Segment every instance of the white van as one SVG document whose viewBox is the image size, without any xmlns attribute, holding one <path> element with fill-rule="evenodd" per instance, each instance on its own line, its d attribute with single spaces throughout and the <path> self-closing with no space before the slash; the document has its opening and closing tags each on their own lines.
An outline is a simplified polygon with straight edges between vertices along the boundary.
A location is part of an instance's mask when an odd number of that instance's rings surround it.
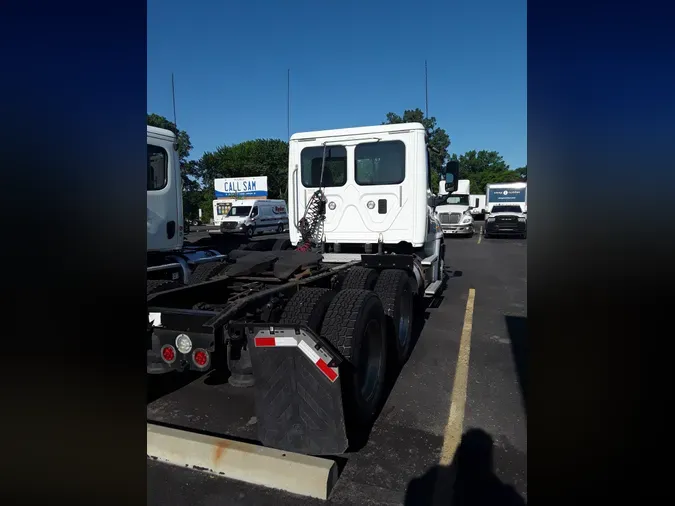
<svg viewBox="0 0 675 506">
<path fill-rule="evenodd" d="M 232 204 L 227 214 L 222 220 L 220 227 L 221 233 L 243 233 L 249 237 L 267 232 L 272 233 L 283 233 L 288 227 L 288 215 L 286 202 L 282 200 L 252 200 L 235 200 Z"/>
</svg>

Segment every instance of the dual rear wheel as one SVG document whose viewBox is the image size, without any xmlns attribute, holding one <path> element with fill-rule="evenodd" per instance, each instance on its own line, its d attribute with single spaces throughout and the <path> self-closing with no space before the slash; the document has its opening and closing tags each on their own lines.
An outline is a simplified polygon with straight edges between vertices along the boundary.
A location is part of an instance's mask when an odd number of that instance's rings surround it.
<svg viewBox="0 0 675 506">
<path fill-rule="evenodd" d="M 354 425 L 367 424 L 372 421 L 383 400 L 387 369 L 392 362 L 402 365 L 408 359 L 412 346 L 413 294 L 407 272 L 399 270 L 385 270 L 378 274 L 375 270 L 358 267 L 351 270 L 343 281 L 340 292 L 325 288 L 305 288 L 296 293 L 287 304 L 278 323 L 308 326 L 312 331 L 324 337 L 337 349 L 344 359 L 340 369 L 346 418 Z"/>
</svg>

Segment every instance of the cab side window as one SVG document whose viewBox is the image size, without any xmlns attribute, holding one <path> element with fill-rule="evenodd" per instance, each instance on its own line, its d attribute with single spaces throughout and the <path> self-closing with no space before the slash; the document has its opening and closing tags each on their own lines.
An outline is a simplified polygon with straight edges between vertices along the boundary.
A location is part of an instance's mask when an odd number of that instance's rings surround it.
<svg viewBox="0 0 675 506">
<path fill-rule="evenodd" d="M 253 218 L 258 216 L 259 214 L 259 210 L 257 206 L 254 206 L 251 212 L 251 217 Z"/>
</svg>

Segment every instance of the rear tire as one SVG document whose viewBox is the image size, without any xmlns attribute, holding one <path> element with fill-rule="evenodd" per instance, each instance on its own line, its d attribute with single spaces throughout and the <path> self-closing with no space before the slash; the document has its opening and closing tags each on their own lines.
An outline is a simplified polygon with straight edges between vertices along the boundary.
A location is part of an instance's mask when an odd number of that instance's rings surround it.
<svg viewBox="0 0 675 506">
<path fill-rule="evenodd" d="M 372 422 L 382 400 L 386 370 L 387 356 L 387 342 L 385 332 L 386 326 L 382 304 L 378 296 L 372 291 L 348 289 L 337 293 L 330 304 L 320 331 L 343 356 L 345 360 L 340 366 L 345 416 L 350 426 L 356 428 Z"/>
<path fill-rule="evenodd" d="M 318 288 L 304 288 L 294 294 L 286 305 L 279 320 L 280 324 L 301 325 L 307 325 L 310 329 L 316 333 L 320 332 L 324 317 L 336 293 L 332 289 Z"/>
<path fill-rule="evenodd" d="M 189 285 L 193 285 L 205 282 L 220 273 L 225 268 L 226 264 L 219 261 L 217 262 L 211 262 L 199 264 L 196 266 L 189 278 Z"/>
<path fill-rule="evenodd" d="M 413 319 L 414 309 L 414 298 L 408 273 L 402 270 L 390 269 L 381 272 L 374 290 L 381 300 L 387 323 L 387 336 L 392 336 L 389 340 L 389 344 L 393 346 L 398 364 L 402 366 L 409 358 L 412 347 Z"/>
<path fill-rule="evenodd" d="M 374 269 L 361 267 L 354 267 L 348 271 L 342 283 L 342 289 L 350 289 L 373 290 L 378 278 L 378 273 Z"/>
</svg>

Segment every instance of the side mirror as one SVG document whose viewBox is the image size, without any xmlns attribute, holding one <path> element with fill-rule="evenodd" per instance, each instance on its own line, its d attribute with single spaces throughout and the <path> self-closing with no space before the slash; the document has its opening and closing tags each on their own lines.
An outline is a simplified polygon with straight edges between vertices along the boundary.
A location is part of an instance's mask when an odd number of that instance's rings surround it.
<svg viewBox="0 0 675 506">
<path fill-rule="evenodd" d="M 450 193 L 457 190 L 457 183 L 459 175 L 459 162 L 455 160 L 450 160 L 452 161 L 448 161 L 445 167 L 442 172 L 445 177 L 446 183 L 446 190 Z"/>
</svg>

